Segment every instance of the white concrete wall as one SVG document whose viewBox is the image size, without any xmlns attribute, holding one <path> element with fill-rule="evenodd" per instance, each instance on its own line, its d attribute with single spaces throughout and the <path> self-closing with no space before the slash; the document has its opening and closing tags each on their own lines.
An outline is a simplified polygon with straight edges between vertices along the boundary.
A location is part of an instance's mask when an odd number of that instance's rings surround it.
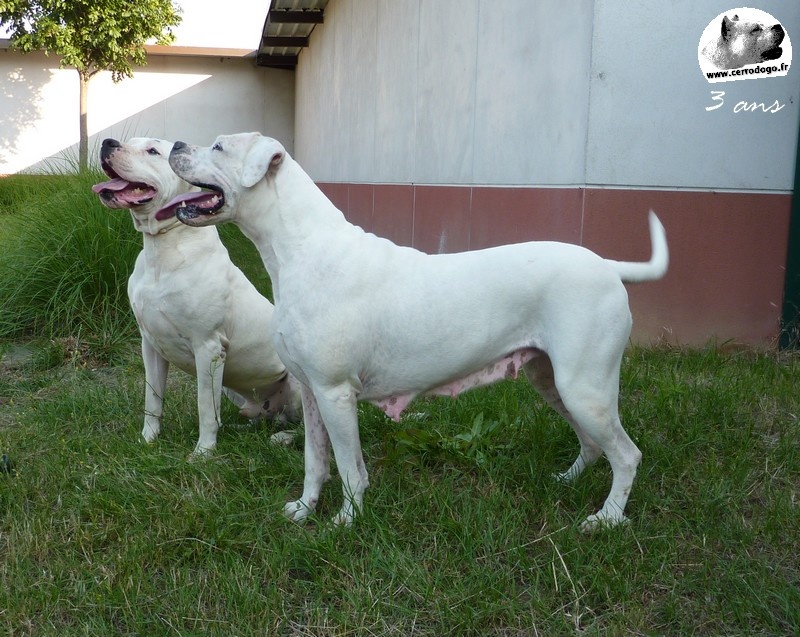
<svg viewBox="0 0 800 637">
<path fill-rule="evenodd" d="M 316 180 L 421 183 L 574 184 L 583 182 L 588 113 L 592 5 L 582 0 L 456 0 L 332 0 L 325 11 L 325 23 L 314 30 L 309 47 L 301 53 L 297 80 L 296 155 Z"/>
<path fill-rule="evenodd" d="M 654 0 L 625 3 L 622 11 L 618 0 L 595 0 L 586 183 L 626 186 L 691 187 L 717 189 L 789 191 L 793 188 L 800 101 L 800 3 L 780 0 L 760 0 L 756 2 L 676 0 L 668 4 Z M 786 77 L 780 77 L 709 84 L 699 69 L 697 54 L 698 43 L 707 23 L 719 13 L 744 5 L 753 6 L 772 14 L 786 28 L 795 48 L 793 67 Z M 775 113 L 733 111 L 739 101 L 771 104 L 777 100 L 786 107 Z M 723 107 L 706 112 L 706 106 L 717 106 L 710 91 L 725 91 Z"/>
<path fill-rule="evenodd" d="M 253 59 L 173 56 L 150 56 L 146 67 L 135 70 L 134 77 L 115 84 L 108 73 L 100 73 L 90 81 L 89 96 L 90 155 L 95 158 L 102 139 L 109 136 L 123 139 L 134 136 L 150 136 L 208 145 L 218 134 L 255 130 L 263 131 L 283 140 L 289 148 L 293 148 L 294 114 L 294 72 L 256 67 Z M 70 168 L 77 164 L 79 78 L 73 69 L 59 69 L 57 58 L 34 53 L 24 56 L 9 50 L 0 50 L 0 174 Z"/>
<path fill-rule="evenodd" d="M 708 85 L 697 63 L 697 47 L 704 28 L 718 13 L 737 6 L 737 2 L 677 0 L 667 6 L 656 0 L 628 3 L 610 0 L 331 0 L 298 65 L 295 154 L 316 181 L 383 183 L 527 185 L 592 185 L 786 191 L 792 190 L 800 103 L 800 3 L 777 0 L 759 0 L 756 6 L 774 15 L 797 41 L 796 67 L 785 77 Z M 733 107 L 741 100 L 785 104 L 778 113 L 734 113 Z M 712 111 L 711 89 L 726 91 L 724 107 Z"/>
</svg>

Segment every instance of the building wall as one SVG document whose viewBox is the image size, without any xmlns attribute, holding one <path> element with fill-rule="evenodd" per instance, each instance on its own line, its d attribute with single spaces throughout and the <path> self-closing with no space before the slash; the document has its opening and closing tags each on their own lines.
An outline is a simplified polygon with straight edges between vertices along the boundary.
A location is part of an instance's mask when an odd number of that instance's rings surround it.
<svg viewBox="0 0 800 637">
<path fill-rule="evenodd" d="M 233 58 L 151 55 L 146 67 L 134 70 L 134 77 L 114 84 L 106 71 L 97 75 L 89 83 L 89 110 L 90 154 L 94 159 L 104 137 L 126 138 L 144 136 L 207 144 L 219 134 L 250 130 L 269 131 L 293 149 L 294 117 L 294 73 L 256 67 L 253 58 Z M 79 83 L 75 69 L 59 69 L 58 59 L 41 53 L 21 54 L 5 48 L 0 54 L 0 174 L 68 168 L 77 164 L 79 108 Z"/>
<path fill-rule="evenodd" d="M 717 0 L 709 2 L 676 1 L 668 9 L 654 0 L 626 4 L 624 13 L 613 0 L 596 0 L 592 44 L 591 99 L 587 156 L 587 183 L 604 185 L 786 192 L 792 191 L 800 105 L 800 65 L 785 77 L 709 84 L 699 69 L 697 50 L 701 32 L 714 16 L 739 4 Z M 777 0 L 761 0 L 751 4 L 774 15 L 800 43 L 800 3 L 788 3 Z M 777 113 L 733 112 L 739 101 L 773 104 L 775 100 L 786 106 Z M 725 91 L 722 107 L 709 111 L 705 109 L 720 104 L 712 98 L 712 91 Z"/>
<path fill-rule="evenodd" d="M 646 211 L 653 207 L 667 227 L 672 255 L 671 270 L 662 281 L 630 287 L 636 340 L 693 344 L 732 339 L 761 346 L 773 344 L 779 332 L 800 104 L 800 68 L 786 76 L 709 85 L 696 60 L 700 36 L 711 19 L 731 5 L 677 0 L 667 8 L 656 0 L 634 3 L 540 0 L 381 0 L 369 3 L 331 0 L 297 67 L 295 156 L 352 221 L 401 243 L 431 252 L 463 250 L 514 241 L 557 239 L 582 244 L 614 259 L 646 259 L 648 252 Z M 760 0 L 758 7 L 773 14 L 791 35 L 800 34 L 800 4 Z M 783 105 L 777 113 L 735 111 L 741 101 Z M 711 91 L 723 91 L 721 108 L 706 110 L 721 103 Z"/>
<path fill-rule="evenodd" d="M 298 69 L 296 151 L 314 178 L 324 181 L 454 184 L 584 184 L 591 53 L 592 11 L 589 2 L 449 0 L 433 2 L 418 0 L 332 0 L 325 10 L 325 23 L 314 30 L 310 47 L 301 53 Z"/>
</svg>

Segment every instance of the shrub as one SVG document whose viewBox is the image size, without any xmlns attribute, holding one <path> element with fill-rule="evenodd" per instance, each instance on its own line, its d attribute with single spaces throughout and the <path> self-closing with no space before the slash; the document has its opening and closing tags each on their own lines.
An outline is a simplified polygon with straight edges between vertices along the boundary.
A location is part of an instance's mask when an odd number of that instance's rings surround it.
<svg viewBox="0 0 800 637">
<path fill-rule="evenodd" d="M 35 334 L 49 338 L 71 335 L 85 335 L 104 345 L 135 335 L 135 324 L 127 301 L 126 284 L 141 245 L 141 239 L 132 227 L 128 214 L 108 210 L 101 205 L 91 190 L 91 185 L 103 177 L 95 173 L 37 177 L 26 175 L 4 178 L 0 190 L 0 203 L 3 207 L 0 251 L 0 337 L 16 337 Z"/>
</svg>

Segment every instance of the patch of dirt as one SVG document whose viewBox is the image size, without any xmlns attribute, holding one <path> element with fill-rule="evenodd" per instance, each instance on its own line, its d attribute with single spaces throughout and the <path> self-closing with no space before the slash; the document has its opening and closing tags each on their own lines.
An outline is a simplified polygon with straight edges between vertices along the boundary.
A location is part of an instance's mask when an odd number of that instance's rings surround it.
<svg viewBox="0 0 800 637">
<path fill-rule="evenodd" d="M 0 358 L 0 373 L 15 371 L 21 369 L 31 362 L 36 351 L 28 345 L 24 345 L 10 344 Z"/>
</svg>

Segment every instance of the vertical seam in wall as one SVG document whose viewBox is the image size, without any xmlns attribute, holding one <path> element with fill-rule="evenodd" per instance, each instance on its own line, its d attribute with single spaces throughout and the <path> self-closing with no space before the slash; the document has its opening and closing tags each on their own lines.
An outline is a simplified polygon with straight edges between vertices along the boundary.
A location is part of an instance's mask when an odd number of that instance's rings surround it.
<svg viewBox="0 0 800 637">
<path fill-rule="evenodd" d="M 473 199 L 474 187 L 470 186 L 469 189 L 468 221 L 467 226 L 467 250 L 471 250 L 471 234 L 473 218 Z"/>
<path fill-rule="evenodd" d="M 583 184 L 581 202 L 580 239 L 580 245 L 584 245 L 584 234 L 585 216 L 588 185 L 589 143 L 590 135 L 593 84 L 592 79 L 595 36 L 595 27 L 597 7 L 596 1 L 592 6 L 591 27 L 591 35 L 589 55 L 588 78 L 588 86 L 585 135 L 583 159 Z"/>
<path fill-rule="evenodd" d="M 421 0 L 417 0 L 417 20 L 416 39 L 417 37 L 415 68 L 414 83 L 413 92 L 414 96 L 413 107 L 413 117 L 414 139 L 412 151 L 412 156 L 411 179 L 412 187 L 418 176 L 416 172 L 416 162 L 418 146 L 419 132 L 418 128 L 419 94 L 420 57 L 421 9 Z"/>
<path fill-rule="evenodd" d="M 586 208 L 587 188 L 582 186 L 581 191 L 581 211 L 580 222 L 579 243 L 580 247 L 584 245 L 584 234 L 585 212 Z"/>
<path fill-rule="evenodd" d="M 475 179 L 476 133 L 477 128 L 478 88 L 478 68 L 480 56 L 480 28 L 481 0 L 476 0 L 477 4 L 476 17 L 476 33 L 473 82 L 472 117 L 471 150 L 471 156 L 469 182 L 474 183 Z"/>
<path fill-rule="evenodd" d="M 415 243 L 415 232 L 416 210 L 416 186 L 413 182 L 411 185 L 412 190 L 411 229 L 411 239 L 410 243 L 412 248 L 416 248 Z"/>
</svg>

